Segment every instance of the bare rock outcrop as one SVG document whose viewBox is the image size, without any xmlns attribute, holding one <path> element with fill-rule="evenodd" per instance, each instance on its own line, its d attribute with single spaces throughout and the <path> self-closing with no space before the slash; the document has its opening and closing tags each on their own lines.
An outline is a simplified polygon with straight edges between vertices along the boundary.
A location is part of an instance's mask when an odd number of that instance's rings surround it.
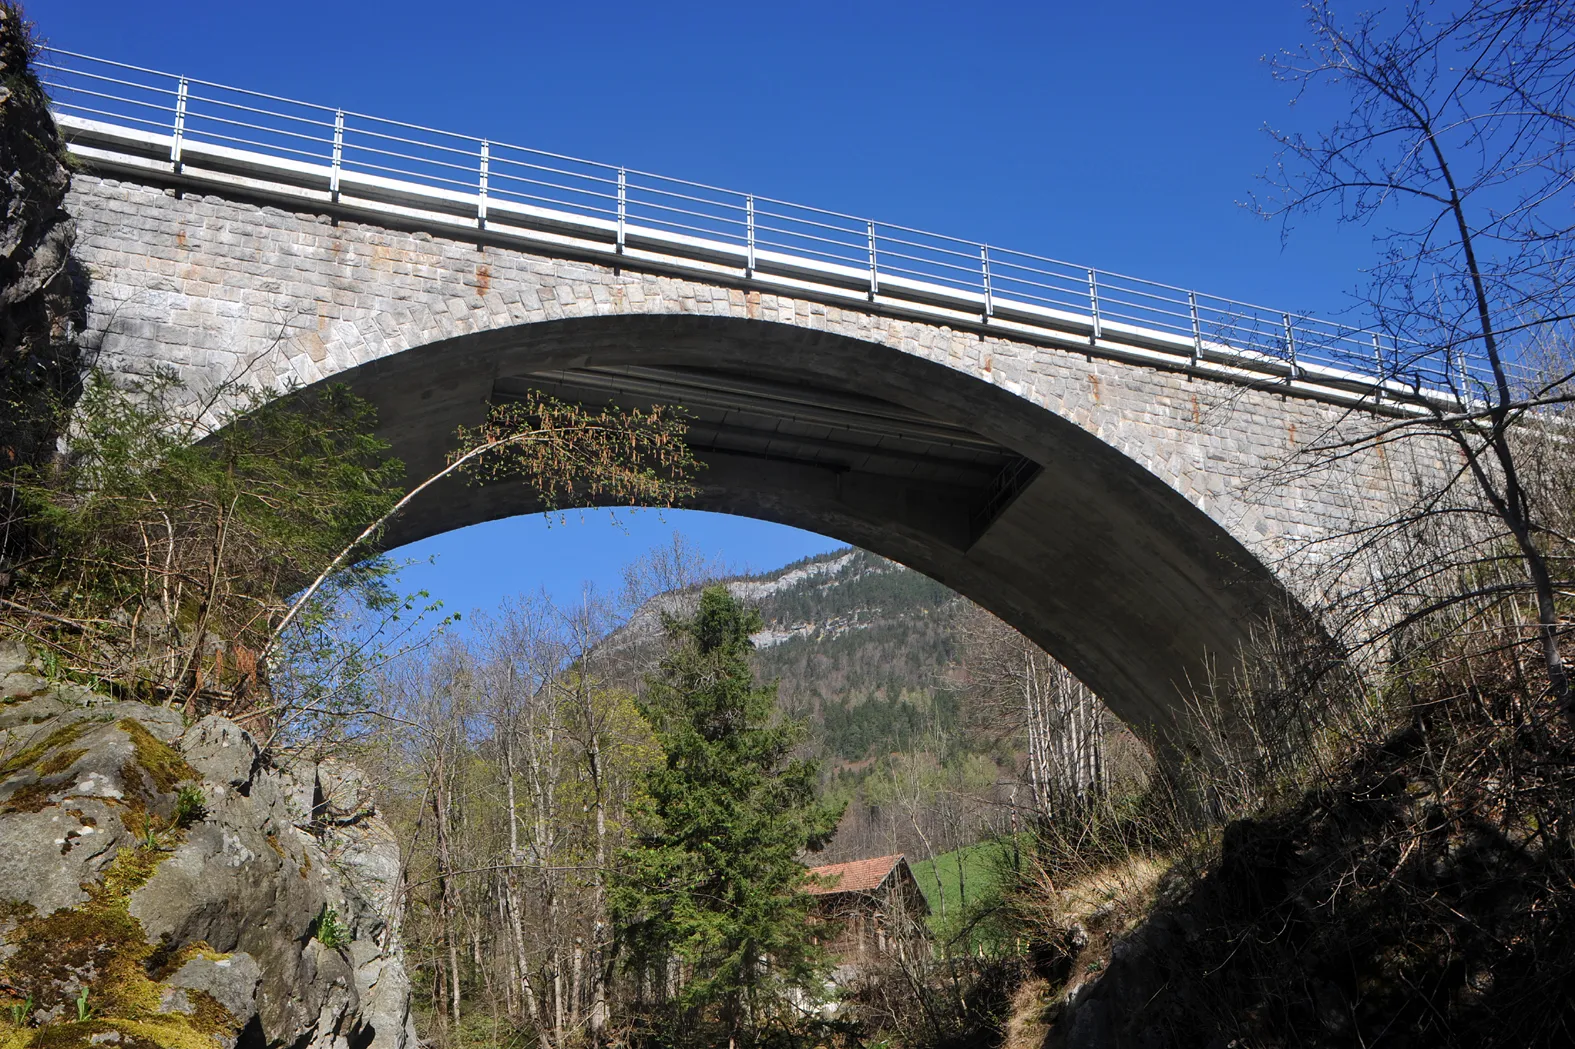
<svg viewBox="0 0 1575 1049">
<path fill-rule="evenodd" d="M 280 770 L 270 766 L 245 730 L 215 715 L 187 727 L 176 710 L 114 700 L 40 677 L 17 646 L 0 646 L 0 864 L 0 1041 L 10 1045 L 132 1045 L 318 1049 L 414 1049 L 408 978 L 386 919 L 399 869 L 397 846 L 353 768 L 337 762 Z"/>
<path fill-rule="evenodd" d="M 17 5 L 0 1 L 0 468 L 40 462 L 51 453 L 60 408 L 69 400 L 79 381 L 80 357 L 77 337 L 83 325 L 87 299 L 86 279 L 80 266 L 71 258 L 76 226 L 63 205 L 70 178 L 63 145 L 31 66 L 33 44 Z"/>
</svg>

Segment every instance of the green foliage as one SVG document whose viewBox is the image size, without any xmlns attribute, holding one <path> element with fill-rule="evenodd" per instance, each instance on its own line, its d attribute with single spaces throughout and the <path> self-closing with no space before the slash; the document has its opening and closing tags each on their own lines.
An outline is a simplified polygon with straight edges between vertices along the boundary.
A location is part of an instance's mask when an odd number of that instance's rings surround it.
<svg viewBox="0 0 1575 1049">
<path fill-rule="evenodd" d="M 13 488 L 30 524 L 30 552 L 17 564 L 15 598 L 32 612 L 18 617 L 24 630 L 44 639 L 70 674 L 149 698 L 243 697 L 259 684 L 257 664 L 285 595 L 334 557 L 350 538 L 394 503 L 404 470 L 373 434 L 374 410 L 343 387 L 326 386 L 281 397 L 274 390 L 226 389 L 199 399 L 170 373 L 123 385 L 92 374 L 72 418 L 64 455 L 50 468 L 21 476 Z M 374 560 L 351 573 L 348 581 L 374 604 L 390 602 L 384 563 Z"/>
<path fill-rule="evenodd" d="M 76 1012 L 78 1022 L 84 1022 L 90 1018 L 92 1014 L 92 1008 L 88 1005 L 89 989 L 85 984 L 81 989 L 80 993 L 75 1000 Z"/>
<path fill-rule="evenodd" d="M 848 761 L 857 761 L 874 753 L 913 749 L 932 727 L 941 738 L 948 738 L 957 724 L 956 701 L 949 693 L 935 693 L 925 705 L 932 709 L 928 711 L 906 696 L 891 697 L 875 696 L 856 704 L 828 702 L 822 706 L 822 733 L 826 748 L 831 754 Z"/>
<path fill-rule="evenodd" d="M 315 920 L 312 929 L 312 936 L 326 947 L 336 950 L 347 947 L 351 940 L 350 930 L 341 920 L 334 908 L 326 907 Z"/>
<path fill-rule="evenodd" d="M 675 996 L 661 1007 L 674 1015 L 653 1034 L 655 1041 L 676 1044 L 757 1044 L 771 1033 L 784 1034 L 796 1026 L 793 994 L 820 994 L 827 962 L 812 941 L 802 853 L 823 847 L 834 831 L 841 811 L 816 800 L 814 764 L 791 756 L 805 738 L 804 724 L 775 717 L 775 688 L 757 686 L 749 662 L 750 634 L 761 626 L 758 613 L 741 607 L 722 586 L 705 589 L 693 619 L 668 622 L 673 646 L 641 707 L 666 757 L 646 775 L 647 800 L 633 844 L 624 853 L 610 903 L 628 969 L 661 974 L 675 958 L 683 971 Z"/>
<path fill-rule="evenodd" d="M 662 404 L 647 410 L 607 407 L 597 411 L 532 392 L 519 400 L 493 405 L 481 427 L 459 429 L 459 446 L 449 457 L 451 464 L 464 464 L 464 472 L 473 482 L 523 481 L 543 507 L 550 509 L 601 504 L 620 505 L 672 506 L 695 492 L 690 480 L 697 464 L 683 436 L 686 427 L 679 415 Z"/>
<path fill-rule="evenodd" d="M 174 818 L 176 825 L 181 828 L 185 828 L 207 817 L 206 797 L 200 788 L 194 785 L 185 785 L 178 789 Z"/>
</svg>

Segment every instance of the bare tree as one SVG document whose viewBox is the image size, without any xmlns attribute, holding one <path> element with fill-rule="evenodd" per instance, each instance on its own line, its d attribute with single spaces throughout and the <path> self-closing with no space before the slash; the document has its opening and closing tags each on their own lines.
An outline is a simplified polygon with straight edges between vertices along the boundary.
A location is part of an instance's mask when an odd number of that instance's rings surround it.
<svg viewBox="0 0 1575 1049">
<path fill-rule="evenodd" d="M 1457 602 L 1529 600 L 1550 695 L 1574 723 L 1575 709 L 1560 644 L 1559 592 L 1569 571 L 1568 540 L 1554 529 L 1525 478 L 1527 447 L 1546 440 L 1554 407 L 1572 398 L 1571 372 L 1558 364 L 1571 333 L 1570 249 L 1575 243 L 1575 118 L 1569 105 L 1575 82 L 1575 10 L 1556 0 L 1465 0 L 1450 6 L 1416 3 L 1341 20 L 1326 0 L 1308 4 L 1311 44 L 1273 59 L 1275 74 L 1304 97 L 1331 91 L 1343 116 L 1318 134 L 1275 132 L 1279 161 L 1268 177 L 1275 190 L 1257 209 L 1286 223 L 1294 216 L 1329 209 L 1343 222 L 1381 225 L 1363 303 L 1373 320 L 1371 345 L 1346 339 L 1325 349 L 1378 377 L 1364 412 L 1388 414 L 1381 422 L 1352 429 L 1350 416 L 1300 453 L 1326 465 L 1363 449 L 1388 453 L 1403 445 L 1454 449 L 1434 475 L 1424 470 L 1408 505 L 1396 515 L 1337 537 L 1376 567 L 1351 606 L 1366 609 L 1400 600 L 1381 637 Z"/>
<path fill-rule="evenodd" d="M 1109 782 L 1106 735 L 1114 730 L 1113 719 L 1097 696 L 1066 669 L 1013 628 L 978 608 L 962 619 L 962 653 L 976 716 L 987 720 L 995 731 L 1019 735 L 1026 752 L 1023 775 L 1032 798 L 1031 810 L 1045 817 L 1065 807 L 1082 805 L 1102 794 Z"/>
</svg>

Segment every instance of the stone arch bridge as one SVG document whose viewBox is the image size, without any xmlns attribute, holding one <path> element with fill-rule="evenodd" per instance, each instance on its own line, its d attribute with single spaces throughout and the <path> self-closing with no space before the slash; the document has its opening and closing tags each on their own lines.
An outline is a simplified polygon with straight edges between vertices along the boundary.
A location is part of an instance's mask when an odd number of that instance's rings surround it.
<svg viewBox="0 0 1575 1049">
<path fill-rule="evenodd" d="M 1032 258 L 959 243 L 801 208 L 836 252 L 786 240 L 792 206 L 740 197 L 741 229 L 721 232 L 695 201 L 685 222 L 666 221 L 640 192 L 663 183 L 607 168 L 605 212 L 500 190 L 499 146 L 479 142 L 479 179 L 459 189 L 415 165 L 391 178 L 385 165 L 349 163 L 356 119 L 330 110 L 318 115 L 325 155 L 304 160 L 271 140 L 201 132 L 196 104 L 222 90 L 180 82 L 172 126 L 141 124 L 94 104 L 78 64 L 51 53 L 44 62 L 59 121 L 81 165 L 67 203 L 78 224 L 77 253 L 93 279 L 89 336 L 104 366 L 127 375 L 172 366 L 196 389 L 239 376 L 261 383 L 343 381 L 378 405 L 382 432 L 418 478 L 438 466 L 457 425 L 478 423 L 488 404 L 534 389 L 590 403 L 683 405 L 703 472 L 696 507 L 769 519 L 842 539 L 920 570 L 997 613 L 1053 654 L 1142 732 L 1169 725 L 1214 659 L 1231 656 L 1264 619 L 1316 596 L 1285 559 L 1300 543 L 1336 534 L 1389 505 L 1392 480 L 1378 457 L 1356 457 L 1322 480 L 1273 473 L 1287 452 L 1375 402 L 1374 380 L 1318 360 L 1308 347 L 1350 333 L 1142 282 L 1021 262 Z M 455 486 L 416 506 L 393 527 L 393 544 L 532 509 L 514 489 Z M 536 156 L 521 171 L 569 171 L 570 161 Z M 955 256 L 966 281 L 943 271 Z"/>
</svg>

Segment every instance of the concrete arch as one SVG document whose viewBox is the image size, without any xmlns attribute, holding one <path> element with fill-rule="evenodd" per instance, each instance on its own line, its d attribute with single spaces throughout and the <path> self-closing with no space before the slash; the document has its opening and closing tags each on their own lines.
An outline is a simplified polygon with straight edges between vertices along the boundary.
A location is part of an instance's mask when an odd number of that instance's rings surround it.
<svg viewBox="0 0 1575 1049">
<path fill-rule="evenodd" d="M 1051 652 L 1140 730 L 1162 727 L 1177 716 L 1183 686 L 1202 680 L 1209 658 L 1232 655 L 1265 616 L 1296 604 L 1269 571 L 1230 533 L 1153 473 L 1078 425 L 995 385 L 877 343 L 767 321 L 659 315 L 585 318 L 531 323 L 446 339 L 369 362 L 333 375 L 379 406 L 384 434 L 417 477 L 436 469 L 457 425 L 475 423 L 486 401 L 528 388 L 628 405 L 663 401 L 680 405 L 697 382 L 712 388 L 746 383 L 757 412 L 773 390 L 784 398 L 786 422 L 795 408 L 820 426 L 779 435 L 772 448 L 748 449 L 752 428 L 711 424 L 715 405 L 703 416 L 696 452 L 705 464 L 696 508 L 763 518 L 826 534 L 902 562 L 984 605 Z M 952 432 L 998 450 L 1019 483 L 996 491 L 973 483 L 954 463 L 949 480 L 901 475 L 902 463 L 862 434 L 828 425 L 829 405 L 860 425 L 851 405 L 880 413 L 939 442 Z M 389 542 L 398 544 L 478 522 L 539 510 L 514 487 L 477 487 L 456 483 L 415 505 L 393 526 Z M 992 484 L 1000 472 L 992 459 L 976 476 Z"/>
</svg>

